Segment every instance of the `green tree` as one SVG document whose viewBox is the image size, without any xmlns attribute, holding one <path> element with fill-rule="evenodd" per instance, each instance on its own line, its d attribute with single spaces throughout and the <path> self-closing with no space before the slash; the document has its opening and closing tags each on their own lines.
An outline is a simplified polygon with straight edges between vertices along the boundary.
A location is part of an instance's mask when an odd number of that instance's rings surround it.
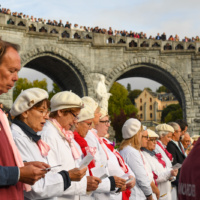
<svg viewBox="0 0 200 200">
<path fill-rule="evenodd" d="M 152 89 L 148 87 L 145 87 L 147 88 L 143 88 L 145 89 L 151 92 L 152 92 Z"/>
<path fill-rule="evenodd" d="M 165 120 L 165 124 L 166 123 L 170 122 L 175 121 L 178 119 L 183 119 L 182 109 L 180 108 L 174 111 L 169 112 L 165 118 L 164 122 Z"/>
<path fill-rule="evenodd" d="M 135 104 L 135 98 L 137 98 L 142 92 L 142 90 L 136 89 L 137 90 L 133 90 L 128 94 L 128 98 L 131 100 L 132 104 L 136 105 Z"/>
<path fill-rule="evenodd" d="M 108 105 L 109 114 L 111 117 L 111 118 L 115 115 L 113 114 L 119 115 L 121 110 L 123 110 L 125 114 L 129 114 L 135 112 L 137 113 L 137 109 L 136 108 L 132 103 L 128 97 L 128 92 L 126 88 L 120 84 L 116 82 L 115 82 L 112 87 L 111 86 L 110 92 L 112 95 L 109 100 L 109 107 Z"/>
<path fill-rule="evenodd" d="M 19 78 L 15 85 L 14 89 L 13 90 L 13 98 L 14 102 L 15 100 L 19 94 L 20 94 L 22 90 L 24 90 L 35 87 L 38 87 L 47 91 L 47 84 L 46 79 L 40 80 L 42 81 L 35 80 L 32 82 L 30 81 L 26 78 Z"/>
<path fill-rule="evenodd" d="M 178 111 L 178 109 L 180 113 L 180 109 L 182 114 L 182 110 L 180 104 L 172 104 L 168 106 L 164 109 L 163 109 L 161 118 L 161 122 L 165 122 L 165 118 L 167 117 L 167 119 L 166 118 L 167 122 L 169 120 L 171 116 L 170 115 L 174 114 L 175 114 L 175 118 L 176 116 L 179 118 L 176 119 L 182 119 L 182 117 L 180 116 L 177 116 L 177 115 L 177 113 L 173 113 L 174 111 Z M 168 114 L 169 114 L 168 118 L 167 116 Z"/>
<path fill-rule="evenodd" d="M 160 86 L 156 91 L 158 93 L 165 92 L 166 93 L 170 93 L 170 90 L 164 86 Z"/>
<path fill-rule="evenodd" d="M 61 90 L 56 83 L 53 83 L 53 87 L 52 91 L 49 92 L 49 99 L 50 99 L 57 93 L 61 91 Z"/>
<path fill-rule="evenodd" d="M 129 82 L 127 85 L 127 89 L 130 94 L 131 91 L 131 86 Z"/>
</svg>

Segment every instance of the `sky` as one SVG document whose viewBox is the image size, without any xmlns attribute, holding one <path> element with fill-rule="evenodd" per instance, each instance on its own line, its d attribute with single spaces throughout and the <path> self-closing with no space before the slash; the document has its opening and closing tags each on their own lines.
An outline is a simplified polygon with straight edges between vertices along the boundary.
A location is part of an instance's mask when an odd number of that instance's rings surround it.
<svg viewBox="0 0 200 200">
<path fill-rule="evenodd" d="M 159 33 L 161 34 L 165 32 L 167 36 L 178 34 L 181 40 L 185 37 L 193 37 L 200 36 L 200 11 L 199 13 L 200 4 L 200 0 L 122 0 L 74 0 L 76 1 L 68 0 L 35 0 L 31 1 L 23 0 L 4 0 L 0 2 L 2 8 L 10 8 L 12 12 L 22 12 L 27 15 L 31 16 L 32 15 L 37 18 L 56 20 L 62 19 L 63 23 L 67 21 L 73 24 L 76 23 L 80 25 L 93 27 L 98 26 L 102 28 L 107 28 L 112 27 L 113 30 L 123 30 L 139 32 L 143 31 L 149 37 L 150 35 L 155 36 Z M 131 78 L 131 79 L 119 81 L 126 86 L 129 81 L 133 89 L 144 89 L 142 87 L 150 87 L 154 90 L 160 86 L 159 84 L 146 79 L 139 78 Z M 22 69 L 18 76 L 25 77 L 29 77 L 30 71 L 26 69 Z M 36 75 L 42 79 L 44 76 L 40 75 Z M 133 83 L 138 82 L 137 86 Z M 30 79 L 32 81 L 33 73 Z"/>
</svg>

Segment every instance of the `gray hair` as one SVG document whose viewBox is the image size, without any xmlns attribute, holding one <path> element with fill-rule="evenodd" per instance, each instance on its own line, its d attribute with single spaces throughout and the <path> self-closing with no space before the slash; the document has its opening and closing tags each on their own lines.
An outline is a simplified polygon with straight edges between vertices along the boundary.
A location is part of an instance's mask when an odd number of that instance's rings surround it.
<svg viewBox="0 0 200 200">
<path fill-rule="evenodd" d="M 159 136 L 159 138 L 162 138 L 163 137 L 169 133 L 169 131 L 165 131 L 161 130 L 159 131 L 155 131 Z"/>
<path fill-rule="evenodd" d="M 187 131 L 186 133 L 182 135 L 181 140 L 182 142 L 184 139 L 186 134 L 187 135 L 190 137 L 189 133 Z"/>
<path fill-rule="evenodd" d="M 172 126 L 176 132 L 180 127 L 179 124 L 175 122 L 169 122 L 168 125 Z"/>
</svg>

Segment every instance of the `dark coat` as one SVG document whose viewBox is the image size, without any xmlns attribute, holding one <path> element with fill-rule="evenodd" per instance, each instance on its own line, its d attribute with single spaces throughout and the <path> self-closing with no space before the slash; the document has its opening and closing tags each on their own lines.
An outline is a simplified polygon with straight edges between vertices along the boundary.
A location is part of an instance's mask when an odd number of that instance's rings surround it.
<svg viewBox="0 0 200 200">
<path fill-rule="evenodd" d="M 176 165 L 174 164 L 178 163 L 182 164 L 186 157 L 185 156 L 180 150 L 176 144 L 174 142 L 170 141 L 167 146 L 167 150 L 172 154 L 173 158 L 173 159 L 172 165 Z M 176 179 L 176 181 L 172 182 L 172 185 L 178 186 L 179 176 L 180 172 L 180 168 L 177 176 Z"/>
</svg>

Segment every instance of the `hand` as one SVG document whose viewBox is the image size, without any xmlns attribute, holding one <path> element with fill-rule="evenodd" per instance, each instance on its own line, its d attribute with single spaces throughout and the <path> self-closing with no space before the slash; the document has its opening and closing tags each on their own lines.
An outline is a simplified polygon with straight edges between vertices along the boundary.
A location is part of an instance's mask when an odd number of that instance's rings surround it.
<svg viewBox="0 0 200 200">
<path fill-rule="evenodd" d="M 156 194 L 157 199 L 161 198 L 160 197 L 160 192 L 158 188 L 153 192 Z"/>
<path fill-rule="evenodd" d="M 126 180 L 116 176 L 113 176 L 115 181 L 116 188 L 121 188 L 127 185 L 125 185 Z"/>
<path fill-rule="evenodd" d="M 133 180 L 127 184 L 126 183 L 126 187 L 127 189 L 132 188 L 135 186 L 136 182 L 135 177 L 134 177 L 130 175 L 129 177 L 130 178 L 128 179 L 133 178 Z"/>
<path fill-rule="evenodd" d="M 40 179 L 45 177 L 45 173 L 47 173 L 47 171 L 45 170 L 40 170 L 46 168 L 44 167 L 42 168 L 37 166 L 37 163 L 35 167 L 33 164 L 27 163 L 26 166 L 19 168 L 20 170 L 20 176 L 19 181 L 25 183 L 30 184 L 28 185 L 33 185 L 34 183 Z M 39 165 L 40 167 L 40 164 Z"/>
<path fill-rule="evenodd" d="M 171 170 L 171 176 L 177 176 L 178 172 L 178 169 L 173 169 L 175 170 Z"/>
<path fill-rule="evenodd" d="M 80 181 L 83 177 L 84 176 L 85 176 L 87 169 L 87 167 L 86 167 L 82 169 L 81 170 L 77 168 L 75 168 L 71 170 L 68 171 L 70 179 L 72 180 L 70 181 Z"/>
<path fill-rule="evenodd" d="M 93 191 L 97 189 L 98 188 L 98 184 L 101 183 L 101 179 L 98 178 L 93 176 L 87 176 L 87 191 Z"/>
<path fill-rule="evenodd" d="M 31 161 L 33 162 L 24 162 L 24 166 L 32 165 L 39 168 L 43 169 L 50 168 L 50 165 L 47 164 L 43 162 L 35 161 Z"/>
</svg>

